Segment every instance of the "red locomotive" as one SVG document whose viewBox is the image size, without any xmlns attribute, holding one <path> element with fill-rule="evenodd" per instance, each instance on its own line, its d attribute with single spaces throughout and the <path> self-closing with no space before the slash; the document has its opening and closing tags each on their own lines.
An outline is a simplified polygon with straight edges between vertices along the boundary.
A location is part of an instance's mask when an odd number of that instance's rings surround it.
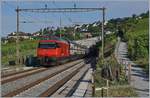
<svg viewBox="0 0 150 98">
<path fill-rule="evenodd" d="M 84 53 L 85 55 L 85 51 L 86 47 L 84 46 L 82 46 L 76 43 L 74 43 L 68 40 L 64 40 L 54 37 L 53 38 L 46 40 L 39 40 L 37 51 L 37 57 L 28 57 L 26 61 L 26 65 L 29 66 L 47 65 L 54 65 L 67 62 L 68 61 L 81 58 L 81 56 L 82 58 Z"/>
<path fill-rule="evenodd" d="M 59 58 L 62 57 L 66 57 L 70 56 L 69 45 L 68 43 L 64 41 L 52 40 L 40 40 L 39 43 L 37 51 L 37 56 L 40 57 L 55 57 Z"/>
</svg>

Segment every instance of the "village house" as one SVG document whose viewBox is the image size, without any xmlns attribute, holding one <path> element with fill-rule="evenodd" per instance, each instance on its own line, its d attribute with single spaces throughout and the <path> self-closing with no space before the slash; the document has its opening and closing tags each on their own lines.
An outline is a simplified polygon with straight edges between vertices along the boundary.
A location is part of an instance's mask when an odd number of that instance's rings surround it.
<svg viewBox="0 0 150 98">
<path fill-rule="evenodd" d="M 21 38 L 26 39 L 30 39 L 31 38 L 31 34 L 29 33 L 19 32 L 18 37 Z M 15 38 L 16 40 L 17 36 L 16 32 L 12 32 L 14 33 L 8 34 L 7 38 L 9 39 L 10 38 Z"/>
<path fill-rule="evenodd" d="M 91 32 L 87 31 L 82 31 L 82 35 L 83 34 L 85 38 L 91 38 L 92 36 Z"/>
</svg>

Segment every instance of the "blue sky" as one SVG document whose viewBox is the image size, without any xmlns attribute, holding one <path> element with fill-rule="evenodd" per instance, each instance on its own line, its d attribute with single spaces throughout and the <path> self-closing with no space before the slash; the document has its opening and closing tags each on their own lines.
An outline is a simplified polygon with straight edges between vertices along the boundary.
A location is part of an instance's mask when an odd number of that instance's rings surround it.
<svg viewBox="0 0 150 98">
<path fill-rule="evenodd" d="M 132 1 L 128 0 L 119 1 L 119 0 L 114 1 L 110 0 L 103 0 L 95 1 L 97 0 L 91 1 L 93 0 L 83 1 L 75 0 L 73 1 L 33 1 L 19 2 L 18 4 L 20 8 L 41 8 L 45 6 L 46 3 L 47 5 L 47 7 L 50 8 L 56 8 L 70 7 L 74 7 L 74 3 L 76 3 L 76 7 L 103 7 L 103 6 L 107 8 L 106 13 L 106 20 L 108 20 L 114 18 L 125 17 L 132 16 L 132 14 L 136 14 L 138 15 L 141 13 L 145 12 L 149 9 L 148 0 L 141 1 L 133 0 Z M 46 13 L 41 14 L 37 13 L 29 13 L 21 12 L 20 15 L 20 20 L 23 21 L 50 21 L 50 23 L 25 23 L 27 24 L 20 23 L 20 31 L 29 32 L 31 33 L 37 31 L 41 28 L 53 26 L 55 27 L 60 26 L 60 18 L 61 16 L 62 24 L 63 26 L 67 26 L 72 25 L 77 22 L 77 23 L 81 24 L 86 23 L 91 23 L 97 21 L 102 20 L 102 15 L 100 11 L 97 11 L 88 13 L 87 12 L 83 13 L 50 13 L 44 14 Z M 15 9 L 17 5 L 17 2 L 13 1 L 6 1 L 8 0 L 1 2 L 1 7 L 2 31 L 1 36 L 5 36 L 10 33 L 16 31 L 16 14 Z"/>
</svg>

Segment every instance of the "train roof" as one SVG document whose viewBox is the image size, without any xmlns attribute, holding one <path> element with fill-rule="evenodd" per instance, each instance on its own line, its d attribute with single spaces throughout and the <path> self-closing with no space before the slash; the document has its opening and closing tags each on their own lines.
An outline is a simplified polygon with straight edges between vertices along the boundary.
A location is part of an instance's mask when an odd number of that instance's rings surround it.
<svg viewBox="0 0 150 98">
<path fill-rule="evenodd" d="M 40 41 L 40 42 L 43 41 L 46 42 L 50 42 L 50 40 L 53 41 L 58 42 L 62 42 L 70 44 L 68 43 L 70 43 L 83 48 L 88 48 L 86 46 L 79 44 L 74 41 L 72 41 L 66 38 L 61 38 L 54 36 L 41 36 Z M 44 41 L 44 40 L 45 40 L 46 41 Z"/>
<path fill-rule="evenodd" d="M 53 40 L 41 40 L 38 42 L 53 42 L 60 43 L 64 43 L 69 44 L 69 43 L 65 41 Z"/>
</svg>

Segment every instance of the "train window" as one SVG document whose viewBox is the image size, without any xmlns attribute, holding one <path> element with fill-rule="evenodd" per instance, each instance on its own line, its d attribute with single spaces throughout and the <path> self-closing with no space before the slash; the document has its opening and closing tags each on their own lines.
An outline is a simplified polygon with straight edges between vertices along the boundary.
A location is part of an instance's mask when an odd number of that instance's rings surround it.
<svg viewBox="0 0 150 98">
<path fill-rule="evenodd" d="M 57 43 L 51 42 L 41 42 L 40 44 L 39 42 L 38 48 L 57 48 L 58 47 Z"/>
</svg>

